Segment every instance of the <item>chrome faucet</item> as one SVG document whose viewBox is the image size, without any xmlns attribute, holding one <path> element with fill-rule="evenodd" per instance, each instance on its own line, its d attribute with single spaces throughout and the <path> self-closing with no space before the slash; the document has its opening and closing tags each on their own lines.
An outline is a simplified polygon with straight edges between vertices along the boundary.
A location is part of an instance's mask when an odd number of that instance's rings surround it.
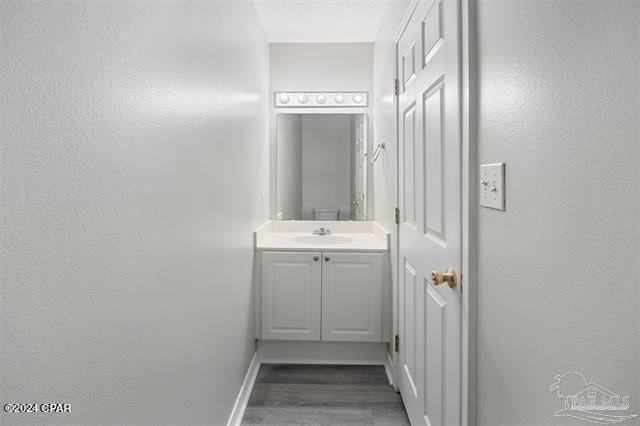
<svg viewBox="0 0 640 426">
<path fill-rule="evenodd" d="M 313 235 L 322 235 L 320 236 L 327 235 L 331 235 L 331 231 L 330 228 L 323 226 L 316 226 L 313 231 Z"/>
</svg>

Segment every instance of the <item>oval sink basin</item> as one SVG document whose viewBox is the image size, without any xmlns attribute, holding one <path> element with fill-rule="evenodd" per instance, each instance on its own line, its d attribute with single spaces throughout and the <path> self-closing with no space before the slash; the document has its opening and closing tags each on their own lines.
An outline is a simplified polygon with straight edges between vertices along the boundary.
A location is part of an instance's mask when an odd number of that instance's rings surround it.
<svg viewBox="0 0 640 426">
<path fill-rule="evenodd" d="M 344 244 L 353 241 L 352 238 L 338 236 L 332 235 L 314 235 L 310 236 L 302 236 L 291 238 L 294 242 L 306 244 Z"/>
</svg>

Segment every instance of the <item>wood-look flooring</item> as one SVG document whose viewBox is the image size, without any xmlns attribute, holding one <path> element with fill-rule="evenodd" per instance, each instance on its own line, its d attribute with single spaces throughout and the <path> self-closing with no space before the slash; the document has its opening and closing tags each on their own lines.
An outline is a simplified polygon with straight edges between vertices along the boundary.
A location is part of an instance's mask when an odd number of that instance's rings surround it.
<svg viewBox="0 0 640 426">
<path fill-rule="evenodd" d="M 262 364 L 259 371 L 243 420 L 242 425 L 410 425 L 399 394 L 390 386 L 383 366 L 335 365 Z"/>
</svg>

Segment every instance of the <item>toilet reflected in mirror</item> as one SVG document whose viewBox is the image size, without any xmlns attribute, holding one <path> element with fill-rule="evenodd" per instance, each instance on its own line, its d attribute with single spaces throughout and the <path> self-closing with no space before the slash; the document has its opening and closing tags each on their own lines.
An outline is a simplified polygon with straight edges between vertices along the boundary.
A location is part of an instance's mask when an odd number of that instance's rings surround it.
<svg viewBox="0 0 640 426">
<path fill-rule="evenodd" d="M 368 146 L 366 114 L 337 113 L 279 113 L 277 117 L 276 142 L 276 220 L 315 220 L 324 221 L 347 220 L 367 220 L 367 158 Z"/>
</svg>

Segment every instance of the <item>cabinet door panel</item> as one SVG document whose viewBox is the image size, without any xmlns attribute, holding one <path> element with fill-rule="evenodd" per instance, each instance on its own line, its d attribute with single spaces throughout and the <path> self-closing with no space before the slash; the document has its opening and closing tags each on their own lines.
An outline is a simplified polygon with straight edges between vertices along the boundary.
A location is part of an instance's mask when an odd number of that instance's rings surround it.
<svg viewBox="0 0 640 426">
<path fill-rule="evenodd" d="M 322 278 L 322 341 L 373 341 L 378 342 L 382 340 L 382 253 L 323 253 Z"/>
<path fill-rule="evenodd" d="M 264 252 L 263 256 L 262 321 L 262 338 L 274 340 L 320 340 L 321 266 L 320 258 L 320 253 Z"/>
</svg>

